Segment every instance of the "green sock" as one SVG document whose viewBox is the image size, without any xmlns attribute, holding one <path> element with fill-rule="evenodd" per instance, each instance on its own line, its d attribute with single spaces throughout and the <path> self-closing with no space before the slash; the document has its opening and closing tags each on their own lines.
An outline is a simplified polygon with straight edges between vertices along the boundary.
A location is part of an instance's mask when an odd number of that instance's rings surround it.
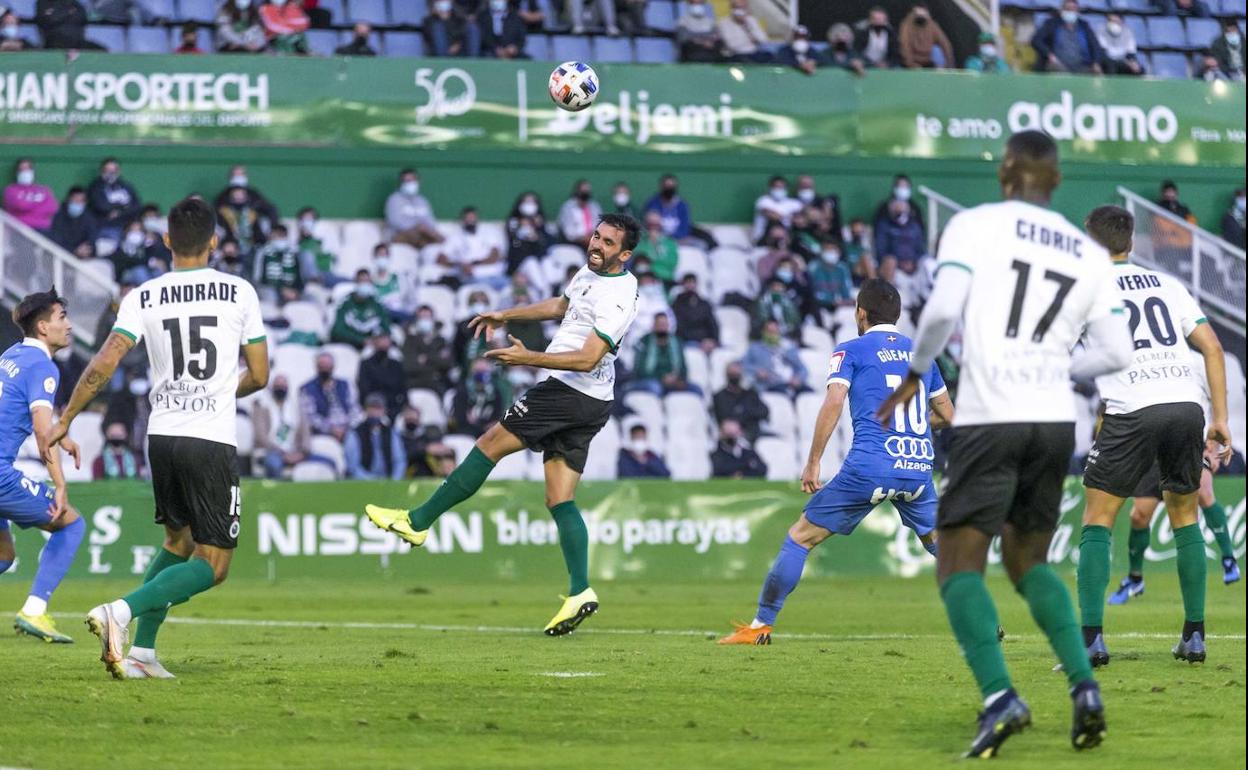
<svg viewBox="0 0 1248 770">
<path fill-rule="evenodd" d="M 1015 587 L 1027 602 L 1034 620 L 1046 635 L 1054 652 L 1062 664 L 1071 687 L 1092 679 L 1092 670 L 1066 586 L 1048 564 L 1039 564 L 1030 569 Z M 1080 570 L 1082 575 L 1083 553 L 1081 549 Z M 1099 595 L 1103 601 L 1104 584 Z"/>
<path fill-rule="evenodd" d="M 1205 600 L 1207 569 L 1204 540 L 1198 523 L 1175 529 L 1173 533 L 1177 556 L 1177 566 L 1186 622 L 1203 622 L 1205 618 Z"/>
<path fill-rule="evenodd" d="M 1234 548 L 1228 528 L 1225 507 L 1216 499 L 1211 506 L 1202 509 L 1205 521 L 1207 525 L 1213 533 L 1223 558 L 1235 558 Z"/>
<path fill-rule="evenodd" d="M 475 445 L 468 455 L 444 481 L 427 501 L 409 512 L 409 519 L 413 528 L 418 531 L 428 529 L 437 518 L 452 507 L 472 496 L 480 488 L 495 466 Z"/>
<path fill-rule="evenodd" d="M 133 641 L 133 645 L 141 648 L 154 649 L 158 632 L 167 615 L 167 608 L 163 608 L 143 614 L 137 618 L 137 627 Z M 150 582 L 166 568 L 179 564 L 185 563 L 187 559 L 171 552 L 166 549 L 161 548 L 147 569 L 144 580 L 145 584 Z"/>
<path fill-rule="evenodd" d="M 134 618 L 158 609 L 167 609 L 170 605 L 184 602 L 193 596 L 212 587 L 214 583 L 214 575 L 212 567 L 204 559 L 192 559 L 182 564 L 170 566 L 163 570 L 149 582 L 122 598 L 130 608 Z"/>
<path fill-rule="evenodd" d="M 559 534 L 559 542 L 570 577 L 569 596 L 574 596 L 589 588 L 588 569 L 588 531 L 582 515 L 574 501 L 566 501 L 550 508 L 550 512 L 556 523 Z"/>
<path fill-rule="evenodd" d="M 1108 528 L 1096 525 L 1085 525 L 1082 530 L 1077 575 L 1077 585 L 1082 624 L 1086 627 L 1098 627 L 1103 625 L 1105 593 L 1110 577 L 1111 532 Z"/>
<path fill-rule="evenodd" d="M 958 572 L 949 577 L 941 587 L 940 591 L 953 632 L 984 697 L 1012 687 L 997 634 L 999 622 L 995 606 L 986 588 L 982 575 L 976 572 Z"/>
<path fill-rule="evenodd" d="M 1137 529 L 1132 527 L 1128 541 L 1129 573 L 1133 575 L 1142 575 L 1145 555 L 1151 541 L 1151 530 L 1147 528 Z"/>
</svg>

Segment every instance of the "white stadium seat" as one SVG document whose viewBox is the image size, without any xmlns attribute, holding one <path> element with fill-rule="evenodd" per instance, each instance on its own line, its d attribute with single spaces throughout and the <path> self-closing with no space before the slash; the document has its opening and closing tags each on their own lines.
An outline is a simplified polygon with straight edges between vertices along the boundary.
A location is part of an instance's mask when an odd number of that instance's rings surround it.
<svg viewBox="0 0 1248 770">
<path fill-rule="evenodd" d="M 799 356 L 808 373 L 807 384 L 817 391 L 822 392 L 829 374 L 830 352 L 806 349 L 800 349 Z"/>
<path fill-rule="evenodd" d="M 685 349 L 685 360 L 688 373 L 688 379 L 689 383 L 698 387 L 703 391 L 705 401 L 709 402 L 713 394 L 711 387 L 709 356 L 700 348 L 688 345 Z"/>
<path fill-rule="evenodd" d="M 292 390 L 296 390 L 313 379 L 315 375 L 315 360 L 318 350 L 304 345 L 294 344 L 285 344 L 273 347 L 273 359 L 272 370 L 274 374 L 286 375 Z"/>
<path fill-rule="evenodd" d="M 296 464 L 292 469 L 291 480 L 297 482 L 328 481 L 333 481 L 338 478 L 334 468 L 324 462 L 314 461 L 303 461 Z"/>
<path fill-rule="evenodd" d="M 443 336 L 450 337 L 454 334 L 456 314 L 456 304 L 455 293 L 446 286 L 438 285 L 426 285 L 418 288 L 416 294 L 416 306 L 427 305 L 433 310 L 435 318 L 442 323 Z"/>
<path fill-rule="evenodd" d="M 673 480 L 704 480 L 710 477 L 711 472 L 710 453 L 704 443 L 692 443 L 687 440 L 668 441 L 666 448 L 665 457 Z"/>
<path fill-rule="evenodd" d="M 311 454 L 319 456 L 332 463 L 332 467 L 338 477 L 344 477 L 346 469 L 345 451 L 342 444 L 332 436 L 324 435 L 311 436 L 309 443 L 309 449 Z"/>
<path fill-rule="evenodd" d="M 742 357 L 742 351 L 726 348 L 718 348 L 712 351 L 709 360 L 710 372 L 709 372 L 712 394 L 724 388 L 726 384 L 726 369 L 729 364 L 740 361 Z"/>
<path fill-rule="evenodd" d="M 235 418 L 236 426 L 237 454 L 240 457 L 247 458 L 251 455 L 255 448 L 254 439 L 254 429 L 251 419 L 239 413 Z"/>
<path fill-rule="evenodd" d="M 816 325 L 807 324 L 801 328 L 801 343 L 803 347 L 820 352 L 826 356 L 830 356 L 835 346 L 832 335 L 826 330 Z"/>
<path fill-rule="evenodd" d="M 357 380 L 361 354 L 352 346 L 340 343 L 331 343 L 321 347 L 321 352 L 330 354 L 334 359 L 334 377 L 346 380 L 354 388 Z"/>
<path fill-rule="evenodd" d="M 750 242 L 749 231 L 746 226 L 735 224 L 720 224 L 709 226 L 711 234 L 720 247 L 733 247 L 743 249 L 748 249 L 752 246 Z"/>
<path fill-rule="evenodd" d="M 749 314 L 741 308 L 733 306 L 724 306 L 714 308 L 714 313 L 720 328 L 720 342 L 724 347 L 737 351 L 738 356 L 743 355 L 749 343 L 750 319 Z"/>
<path fill-rule="evenodd" d="M 335 272 L 347 278 L 353 278 L 356 270 L 371 268 L 373 249 L 383 240 L 380 222 L 371 220 L 354 220 L 346 223 L 343 228 L 343 242 Z"/>
<path fill-rule="evenodd" d="M 678 259 L 675 274 L 677 281 L 682 280 L 684 276 L 691 273 L 696 276 L 700 287 L 706 287 L 709 281 L 710 271 L 708 257 L 705 251 L 698 246 L 680 245 L 678 249 Z"/>
<path fill-rule="evenodd" d="M 527 456 L 529 452 L 523 450 L 505 457 L 496 464 L 490 475 L 491 480 L 524 480 L 527 473 L 528 460 Z"/>
<path fill-rule="evenodd" d="M 621 445 L 620 427 L 614 418 L 610 418 L 605 426 L 593 439 L 590 446 L 584 476 L 585 480 L 613 480 L 617 479 L 618 463 L 618 458 Z"/>
<path fill-rule="evenodd" d="M 462 434 L 450 434 L 443 438 L 442 443 L 451 448 L 455 454 L 455 460 L 457 464 L 465 459 L 475 445 L 476 439 L 470 436 Z"/>
<path fill-rule="evenodd" d="M 326 335 L 326 321 L 324 309 L 315 303 L 304 301 L 294 301 L 286 304 L 282 309 L 281 314 L 287 321 L 293 331 L 310 332 L 316 334 L 319 339 L 324 339 Z"/>
<path fill-rule="evenodd" d="M 764 437 L 759 438 L 755 444 L 755 450 L 767 466 L 766 479 L 776 481 L 796 480 L 800 477 L 800 466 L 797 457 L 796 443 L 790 438 Z"/>
<path fill-rule="evenodd" d="M 761 393 L 762 400 L 769 410 L 769 417 L 765 424 L 765 431 L 779 437 L 791 441 L 797 438 L 797 419 L 793 404 L 786 394 L 775 393 Z"/>
<path fill-rule="evenodd" d="M 447 424 L 447 420 L 441 399 L 434 391 L 426 389 L 411 389 L 407 391 L 408 403 L 420 411 L 423 424 L 435 425 L 444 430 Z"/>
</svg>

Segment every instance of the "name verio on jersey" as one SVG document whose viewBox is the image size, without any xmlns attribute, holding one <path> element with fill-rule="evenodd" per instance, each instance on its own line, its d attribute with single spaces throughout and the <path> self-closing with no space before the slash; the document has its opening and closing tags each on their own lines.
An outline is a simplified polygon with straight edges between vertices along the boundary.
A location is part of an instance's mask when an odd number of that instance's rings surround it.
<svg viewBox="0 0 1248 770">
<path fill-rule="evenodd" d="M 1117 277 L 1117 283 L 1118 287 L 1121 291 L 1146 289 L 1151 288 L 1161 288 L 1161 283 L 1158 277 L 1153 275 L 1126 275 Z"/>
<path fill-rule="evenodd" d="M 211 281 L 203 283 L 165 286 L 161 287 L 157 303 L 161 305 L 191 302 L 218 301 L 227 301 L 237 303 L 237 284 L 221 281 Z M 151 303 L 152 290 L 140 290 L 140 308 L 147 308 Z"/>
</svg>

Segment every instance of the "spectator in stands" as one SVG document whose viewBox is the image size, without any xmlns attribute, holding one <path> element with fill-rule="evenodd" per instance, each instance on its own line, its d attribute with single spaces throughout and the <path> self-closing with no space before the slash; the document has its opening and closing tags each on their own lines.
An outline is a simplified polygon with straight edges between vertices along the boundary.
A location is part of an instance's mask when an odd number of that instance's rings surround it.
<svg viewBox="0 0 1248 770">
<path fill-rule="evenodd" d="M 571 197 L 563 203 L 558 216 L 558 227 L 565 241 L 586 248 L 602 214 L 602 208 L 592 195 L 592 186 L 588 180 L 579 179 L 573 187 Z"/>
<path fill-rule="evenodd" d="M 770 178 L 767 193 L 756 200 L 752 240 L 756 243 L 760 242 L 772 224 L 778 224 L 787 229 L 791 223 L 792 216 L 803 208 L 802 201 L 790 196 L 787 180 L 783 176 L 777 175 Z"/>
<path fill-rule="evenodd" d="M 671 474 L 663 459 L 652 450 L 648 441 L 646 426 L 636 423 L 629 430 L 629 440 L 619 451 L 617 462 L 617 478 L 670 478 Z"/>
<path fill-rule="evenodd" d="M 1011 72 L 1010 66 L 1001 53 L 996 37 L 991 31 L 984 31 L 979 34 L 977 52 L 968 57 L 963 65 L 965 70 L 993 74 L 1006 74 Z"/>
<path fill-rule="evenodd" d="M 520 17 L 525 24 L 528 32 L 537 33 L 542 33 L 545 20 L 545 13 L 539 0 L 517 0 L 514 4 Z"/>
<path fill-rule="evenodd" d="M 881 225 L 890 215 L 891 206 L 894 201 L 902 201 L 907 203 L 911 217 L 917 220 L 922 224 L 922 210 L 913 197 L 913 182 L 905 173 L 899 173 L 894 178 L 890 196 L 879 203 L 873 216 L 873 230 L 878 231 Z"/>
<path fill-rule="evenodd" d="M 848 237 L 844 243 L 844 255 L 849 260 L 855 280 L 855 286 L 859 285 L 862 280 L 876 276 L 876 263 L 873 253 L 873 245 L 870 232 L 865 221 L 856 217 L 851 219 L 848 228 Z"/>
<path fill-rule="evenodd" d="M 652 212 L 659 214 L 663 232 L 674 239 L 679 240 L 689 237 L 693 229 L 689 206 L 679 194 L 679 181 L 674 174 L 665 174 L 660 178 L 658 192 L 645 203 L 644 210 L 647 215 Z"/>
<path fill-rule="evenodd" d="M 634 378 L 632 389 L 641 390 L 661 396 L 674 392 L 693 392 L 701 395 L 701 389 L 688 383 L 688 373 L 684 349 L 684 341 L 671 332 L 671 321 L 667 313 L 658 313 L 653 318 L 651 332 L 640 339 L 637 345 L 634 360 Z"/>
<path fill-rule="evenodd" d="M 914 216 L 907 201 L 894 198 L 890 203 L 887 216 L 877 224 L 874 235 L 876 253 L 878 257 L 881 273 L 891 281 L 890 274 L 892 270 L 899 269 L 908 274 L 913 274 L 919 262 L 927 253 L 926 235 L 919 219 Z"/>
<path fill-rule="evenodd" d="M 376 50 L 372 46 L 370 39 L 373 32 L 371 24 L 365 21 L 356 21 L 353 27 L 353 35 L 351 41 L 335 49 L 335 54 L 343 56 L 374 57 L 378 55 Z"/>
<path fill-rule="evenodd" d="M 649 0 L 616 0 L 619 25 L 623 33 L 630 36 L 645 35 L 648 29 L 646 21 L 646 7 Z"/>
<path fill-rule="evenodd" d="M 141 284 L 165 272 L 169 266 L 169 252 L 157 239 L 155 235 L 147 232 L 144 228 L 141 220 L 135 219 L 126 228 L 118 246 L 109 256 L 114 266 L 114 278 L 119 283 Z"/>
<path fill-rule="evenodd" d="M 925 2 L 916 2 L 899 26 L 898 37 L 898 47 L 903 66 L 912 69 L 957 67 L 952 45 L 943 30 L 932 16 L 930 10 Z"/>
<path fill-rule="evenodd" d="M 461 14 L 456 12 L 455 5 L 451 0 L 433 0 L 429 14 L 423 23 L 427 56 L 479 58 L 481 50 L 481 37 L 480 30 L 475 23 L 471 23 Z"/>
<path fill-rule="evenodd" d="M 233 192 L 235 188 L 241 188 L 245 191 L 244 206 L 256 212 L 259 226 L 266 236 L 272 225 L 280 220 L 279 209 L 262 192 L 252 185 L 245 165 L 238 164 L 230 167 L 226 186 L 219 192 L 214 200 L 214 205 L 218 210 L 223 206 L 229 205 L 240 196 Z"/>
<path fill-rule="evenodd" d="M 145 471 L 143 456 L 130 447 L 130 431 L 127 423 L 118 421 L 107 424 L 103 431 L 105 441 L 101 453 L 92 464 L 92 480 L 115 479 L 139 479 L 144 477 Z"/>
<path fill-rule="evenodd" d="M 653 330 L 653 319 L 661 313 L 669 319 L 669 329 L 675 326 L 675 319 L 668 301 L 665 288 L 654 273 L 634 266 L 635 274 L 638 281 L 638 303 L 637 316 L 629 333 L 631 339 L 640 339 Z"/>
<path fill-rule="evenodd" d="M 525 191 L 518 196 L 510 212 L 505 226 L 509 242 L 508 247 L 506 271 L 508 275 L 515 274 L 528 259 L 540 260 L 545 254 L 553 241 L 539 195 L 532 191 Z"/>
<path fill-rule="evenodd" d="M 0 14 L 0 52 L 13 52 L 36 49 L 36 45 L 20 36 L 20 21 L 16 13 L 5 8 Z"/>
<path fill-rule="evenodd" d="M 613 187 L 611 213 L 629 216 L 635 219 L 640 219 L 640 215 L 632 199 L 631 189 L 627 183 L 621 181 L 616 183 Z"/>
<path fill-rule="evenodd" d="M 1245 81 L 1244 53 L 1242 36 L 1237 19 L 1229 18 L 1223 21 L 1223 33 L 1211 41 L 1209 51 L 1218 61 L 1219 69 L 1227 74 L 1230 79 L 1241 82 Z"/>
<path fill-rule="evenodd" d="M 389 327 L 389 316 L 386 310 L 376 299 L 376 289 L 368 270 L 362 269 L 357 272 L 354 291 L 342 302 L 337 311 L 330 335 L 331 342 L 350 345 L 357 350 L 363 350 L 366 342 L 377 334 L 388 333 Z"/>
<path fill-rule="evenodd" d="M 175 54 L 190 54 L 194 55 L 203 54 L 204 52 L 198 45 L 198 35 L 199 25 L 193 21 L 188 21 L 181 26 L 180 33 L 180 44 L 174 51 Z"/>
<path fill-rule="evenodd" d="M 166 217 L 162 214 L 159 206 L 152 203 L 148 203 L 143 206 L 140 215 L 140 220 L 146 232 L 154 234 L 163 239 L 163 235 L 167 232 L 167 222 Z"/>
<path fill-rule="evenodd" d="M 797 176 L 795 197 L 803 206 L 816 209 L 821 217 L 818 221 L 811 220 L 812 225 L 816 228 L 818 235 L 830 233 L 839 237 L 842 230 L 841 207 L 839 196 L 834 193 L 820 194 L 817 190 L 815 179 L 809 173 Z"/>
<path fill-rule="evenodd" d="M 719 345 L 719 326 L 710 302 L 699 294 L 697 276 L 691 273 L 683 276 L 679 292 L 672 302 L 672 310 L 676 320 L 676 331 L 687 344 L 699 346 L 708 354 Z"/>
<path fill-rule="evenodd" d="M 726 386 L 713 396 L 713 409 L 716 420 L 721 423 L 726 420 L 732 420 L 739 424 L 746 438 L 752 442 L 758 438 L 762 423 L 769 418 L 769 410 L 756 389 L 745 381 L 742 362 L 732 362 L 725 368 Z"/>
<path fill-rule="evenodd" d="M 1102 66 L 1106 74 L 1115 75 L 1141 75 L 1145 73 L 1138 59 L 1137 42 L 1131 29 L 1124 24 L 1121 14 L 1111 13 L 1106 16 L 1105 24 L 1097 31 L 1098 40 L 1103 52 Z"/>
<path fill-rule="evenodd" d="M 437 258 L 437 263 L 451 271 L 444 282 L 456 287 L 469 284 L 482 283 L 497 289 L 507 284 L 506 265 L 500 244 L 489 233 L 480 230 L 478 209 L 469 205 L 460 212 L 460 231 L 447 239 Z"/>
<path fill-rule="evenodd" d="M 1202 18 L 1208 18 L 1212 16 L 1211 12 L 1205 0 L 1155 0 L 1155 4 L 1165 16 L 1190 16 Z"/>
<path fill-rule="evenodd" d="M 490 296 L 485 291 L 475 290 L 470 293 L 468 299 L 468 313 L 458 325 L 452 345 L 456 362 L 465 373 L 470 371 L 472 362 L 480 358 L 489 347 L 492 341 L 492 334 L 488 332 L 478 335 L 469 325 L 471 319 L 491 310 Z"/>
<path fill-rule="evenodd" d="M 216 36 L 218 52 L 231 53 L 256 53 L 264 50 L 269 42 L 254 0 L 224 0 L 217 17 L 217 31 Z"/>
<path fill-rule="evenodd" d="M 88 21 L 86 10 L 78 0 L 38 0 L 35 11 L 35 22 L 41 34 L 44 49 L 106 50 L 104 47 L 85 38 L 85 33 Z"/>
<path fill-rule="evenodd" d="M 1232 79 L 1230 74 L 1223 70 L 1217 57 L 1211 52 L 1205 52 L 1200 58 L 1194 73 L 1195 79 L 1207 82 L 1224 81 L 1229 81 Z"/>
<path fill-rule="evenodd" d="M 213 268 L 227 274 L 246 279 L 250 278 L 251 272 L 247 266 L 245 258 L 240 249 L 238 242 L 232 238 L 226 237 L 219 242 L 217 253 L 211 264 Z"/>
<path fill-rule="evenodd" d="M 1177 185 L 1174 181 L 1168 179 L 1163 181 L 1160 187 L 1160 199 L 1155 203 L 1178 217 L 1190 223 L 1196 225 L 1197 221 L 1190 208 L 1179 200 L 1179 193 Z"/>
<path fill-rule="evenodd" d="M 506 334 L 518 338 L 529 350 L 544 350 L 548 343 L 543 327 L 542 322 L 531 320 L 511 320 L 506 325 Z M 503 301 L 504 307 L 509 308 L 525 306 L 536 303 L 537 299 L 526 275 L 522 273 L 518 273 L 512 277 L 509 298 Z"/>
<path fill-rule="evenodd" d="M 310 281 L 314 278 L 327 286 L 337 283 L 338 279 L 334 272 L 336 256 L 325 249 L 323 242 L 316 234 L 319 217 L 318 211 L 312 207 L 303 207 L 298 213 L 297 248 L 301 263 Z"/>
<path fill-rule="evenodd" d="M 1245 249 L 1245 188 L 1241 186 L 1235 190 L 1234 196 L 1231 204 L 1221 220 L 1221 235 L 1223 239 L 1241 249 Z"/>
<path fill-rule="evenodd" d="M 436 452 L 444 453 L 448 451 L 445 445 L 441 444 L 442 432 L 437 426 L 424 424 L 420 410 L 410 405 L 404 408 L 398 426 L 398 433 L 403 445 L 407 461 L 406 477 L 428 478 L 435 475 L 435 468 L 439 463 L 437 459 L 431 456 Z M 453 464 L 454 454 L 450 452 L 450 458 Z"/>
<path fill-rule="evenodd" d="M 605 27 L 606 34 L 613 37 L 620 35 L 620 30 L 617 25 L 615 0 L 588 0 L 591 7 L 591 16 L 590 23 L 595 26 Z M 567 0 L 566 4 L 574 35 L 583 35 L 586 31 L 586 0 Z"/>
<path fill-rule="evenodd" d="M 809 75 L 814 73 L 823 63 L 823 59 L 817 51 L 813 50 L 811 45 L 809 31 L 804 25 L 798 25 L 793 29 L 790 41 L 780 49 L 777 58 L 777 63 L 787 66 Z"/>
<path fill-rule="evenodd" d="M 257 251 L 255 258 L 255 269 L 253 282 L 259 290 L 260 296 L 264 300 L 283 304 L 300 299 L 305 285 L 308 279 L 304 272 L 299 255 L 289 239 L 285 224 L 279 223 L 273 227 L 271 239 Z"/>
<path fill-rule="evenodd" d="M 1097 36 L 1089 23 L 1081 17 L 1078 0 L 1063 0 L 1060 13 L 1049 18 L 1034 33 L 1031 42 L 1036 54 L 1036 72 L 1100 73 L 1102 69 L 1100 63 L 1104 57 Z"/>
<path fill-rule="evenodd" d="M 266 479 L 281 479 L 285 471 L 308 457 L 311 433 L 307 421 L 302 418 L 297 398 L 291 397 L 289 379 L 283 374 L 275 374 L 268 389 L 262 391 L 250 405 L 250 410 L 256 452 L 263 464 Z"/>
<path fill-rule="evenodd" d="M 31 158 L 18 158 L 14 166 L 14 182 L 6 186 L 3 193 L 3 206 L 5 211 L 19 221 L 35 230 L 43 231 L 49 228 L 58 209 L 58 203 L 52 190 L 45 185 L 37 184 L 35 164 Z"/>
<path fill-rule="evenodd" d="M 373 335 L 370 339 L 371 354 L 364 358 L 360 364 L 357 377 L 358 392 L 382 396 L 387 415 L 393 419 L 402 409 L 407 401 L 403 364 L 393 346 L 393 342 L 387 330 Z"/>
<path fill-rule="evenodd" d="M 674 281 L 679 256 L 676 242 L 664 232 L 662 217 L 658 211 L 650 210 L 645 216 L 642 234 L 637 246 L 633 250 L 633 258 L 646 257 L 650 260 L 652 272 L 667 285 L 671 285 Z"/>
<path fill-rule="evenodd" d="M 386 400 L 384 396 L 375 393 L 365 397 L 365 415 L 363 420 L 346 434 L 344 449 L 348 477 L 354 479 L 401 479 L 405 474 L 408 462 L 404 445 L 399 431 L 394 430 L 386 413 Z"/>
<path fill-rule="evenodd" d="M 854 51 L 860 62 L 867 67 L 883 69 L 895 68 L 901 66 L 898 37 L 896 30 L 890 24 L 887 11 L 878 5 L 869 10 L 867 19 L 858 23 L 854 43 Z"/>
<path fill-rule="evenodd" d="M 767 36 L 757 18 L 749 10 L 749 0 L 730 0 L 730 15 L 718 21 L 718 33 L 723 47 L 724 57 L 731 61 L 747 63 L 768 63 L 774 60 L 774 56 L 764 48 L 768 41 Z"/>
<path fill-rule="evenodd" d="M 827 36 L 829 47 L 823 55 L 824 66 L 842 69 L 861 75 L 865 73 L 865 68 L 862 60 L 854 50 L 854 34 L 852 28 L 844 23 L 837 23 L 830 26 Z"/>
<path fill-rule="evenodd" d="M 792 396 L 809 390 L 807 383 L 808 373 L 800 358 L 796 344 L 782 336 L 783 329 L 778 321 L 769 318 L 763 325 L 761 339 L 751 342 L 742 361 L 743 372 L 761 389 L 768 392 L 778 392 Z"/>
<path fill-rule="evenodd" d="M 141 212 L 140 196 L 133 186 L 122 178 L 120 166 L 116 158 L 108 157 L 101 163 L 99 176 L 93 180 L 87 189 L 88 203 L 94 216 L 100 227 L 98 237 L 117 240 L 125 226 Z"/>
<path fill-rule="evenodd" d="M 482 43 L 482 49 L 485 55 L 500 59 L 528 59 L 524 51 L 527 37 L 527 27 L 519 12 L 509 4 L 509 0 L 489 0 L 488 11 L 478 14 L 477 22 Z"/>
<path fill-rule="evenodd" d="M 819 309 L 823 327 L 834 330 L 844 324 L 853 322 L 854 297 L 852 272 L 848 260 L 844 258 L 842 245 L 839 240 L 830 237 L 822 243 L 820 258 L 811 265 L 808 270 L 811 293 L 815 304 Z"/>
<path fill-rule="evenodd" d="M 438 331 L 439 324 L 430 305 L 421 305 L 417 310 L 413 323 L 409 326 L 402 347 L 402 360 L 404 368 L 405 384 L 407 389 L 427 389 L 442 395 L 450 386 L 450 372 L 455 366 L 455 357 L 451 347 Z"/>
<path fill-rule="evenodd" d="M 385 219 L 391 240 L 418 248 L 431 244 L 443 242 L 444 236 L 439 232 L 432 207 L 427 199 L 420 194 L 420 177 L 415 169 L 406 168 L 399 172 L 399 188 L 388 196 L 385 207 Z"/>
<path fill-rule="evenodd" d="M 793 238 L 789 231 L 779 223 L 770 225 L 763 239 L 759 245 L 768 250 L 756 261 L 756 269 L 759 279 L 764 282 L 772 276 L 780 262 L 793 256 Z"/>
<path fill-rule="evenodd" d="M 231 186 L 227 191 L 224 202 L 217 207 L 218 227 L 224 231 L 225 236 L 237 242 L 244 259 L 250 260 L 256 249 L 267 241 L 263 213 L 252 205 L 247 187 Z"/>
<path fill-rule="evenodd" d="M 86 4 L 89 18 L 94 21 L 125 25 L 134 24 L 146 25 L 156 23 L 158 19 L 149 9 L 143 0 L 86 0 Z"/>
<path fill-rule="evenodd" d="M 301 413 L 309 428 L 312 435 L 329 435 L 341 442 L 345 439 L 347 431 L 355 420 L 357 408 L 351 396 L 349 383 L 343 379 L 334 377 L 334 357 L 328 353 L 320 353 L 315 360 L 316 372 L 315 378 L 302 386 L 299 393 Z"/>
<path fill-rule="evenodd" d="M 743 437 L 741 427 L 735 420 L 722 420 L 719 427 L 720 438 L 711 456 L 712 476 L 716 478 L 764 478 L 768 467 Z"/>
<path fill-rule="evenodd" d="M 680 58 L 681 62 L 704 63 L 712 63 L 720 60 L 721 43 L 713 8 L 707 0 L 688 0 L 676 23 L 676 39 L 680 48 Z"/>
<path fill-rule="evenodd" d="M 268 42 L 268 49 L 275 53 L 280 53 L 307 55 L 310 51 L 305 33 L 310 26 L 310 19 L 298 3 L 285 0 L 267 0 L 260 8 L 260 17 Z"/>
<path fill-rule="evenodd" d="M 95 242 L 99 227 L 94 215 L 88 206 L 86 190 L 79 186 L 72 186 L 53 219 L 48 234 L 51 240 L 82 259 L 89 259 L 95 255 Z"/>
<path fill-rule="evenodd" d="M 391 320 L 400 324 L 406 323 L 412 319 L 411 302 L 408 281 L 393 270 L 388 244 L 383 242 L 375 245 L 373 251 L 372 280 L 377 293 L 377 300 L 388 312 Z"/>
<path fill-rule="evenodd" d="M 475 438 L 479 437 L 494 423 L 501 419 L 508 405 L 503 392 L 496 381 L 490 361 L 479 358 L 473 361 L 468 373 L 456 387 L 452 402 L 450 426 L 455 432 L 469 435 Z"/>
<path fill-rule="evenodd" d="M 332 12 L 327 9 L 319 7 L 320 0 L 301 0 L 301 5 L 305 12 L 309 17 L 312 28 L 323 29 L 331 27 L 333 23 Z"/>
</svg>

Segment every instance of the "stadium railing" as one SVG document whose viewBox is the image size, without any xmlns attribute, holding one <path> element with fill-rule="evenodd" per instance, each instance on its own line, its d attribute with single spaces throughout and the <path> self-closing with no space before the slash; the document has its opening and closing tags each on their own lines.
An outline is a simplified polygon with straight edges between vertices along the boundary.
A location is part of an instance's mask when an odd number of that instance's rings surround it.
<svg viewBox="0 0 1248 770">
<path fill-rule="evenodd" d="M 1245 251 L 1209 232 L 1186 221 L 1126 188 L 1119 186 L 1117 192 L 1135 219 L 1135 236 L 1133 258 L 1143 266 L 1168 273 L 1183 281 L 1197 302 L 1242 336 L 1245 332 L 1245 282 L 1248 277 L 1245 262 Z"/>
<path fill-rule="evenodd" d="M 7 302 L 15 303 L 28 294 L 54 286 L 69 302 L 75 340 L 89 355 L 97 347 L 96 327 L 118 293 L 118 287 L 112 278 L 112 263 L 104 258 L 82 262 L 58 245 L 5 212 L 0 211 L 0 284 Z"/>
<path fill-rule="evenodd" d="M 920 185 L 919 191 L 927 201 L 927 214 L 928 254 L 936 256 L 940 236 L 949 219 L 955 214 L 965 209 L 963 205 L 937 192 L 926 186 Z"/>
</svg>

